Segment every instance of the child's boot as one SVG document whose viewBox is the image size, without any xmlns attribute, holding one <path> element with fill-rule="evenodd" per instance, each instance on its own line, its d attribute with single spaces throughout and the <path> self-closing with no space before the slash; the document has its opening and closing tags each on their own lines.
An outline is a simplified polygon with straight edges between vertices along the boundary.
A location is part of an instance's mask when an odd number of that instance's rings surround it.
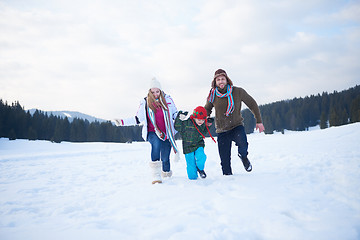
<svg viewBox="0 0 360 240">
<path fill-rule="evenodd" d="M 207 175 L 206 174 L 204 170 L 200 170 L 198 167 L 197 170 L 201 178 L 206 178 Z"/>
</svg>

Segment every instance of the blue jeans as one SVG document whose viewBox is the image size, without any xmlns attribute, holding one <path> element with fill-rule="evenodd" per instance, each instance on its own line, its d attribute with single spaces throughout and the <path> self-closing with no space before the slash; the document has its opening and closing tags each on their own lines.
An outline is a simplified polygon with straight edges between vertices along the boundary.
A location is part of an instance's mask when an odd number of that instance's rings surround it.
<svg viewBox="0 0 360 240">
<path fill-rule="evenodd" d="M 149 132 L 147 137 L 147 141 L 149 141 L 151 145 L 151 160 L 153 161 L 157 161 L 161 159 L 162 163 L 162 169 L 165 173 L 170 171 L 170 163 L 169 159 L 171 150 L 171 144 L 169 140 L 162 141 L 156 134 L 155 132 Z"/>
<path fill-rule="evenodd" d="M 189 179 L 194 180 L 198 178 L 197 168 L 200 170 L 204 170 L 205 160 L 206 162 L 206 156 L 204 152 L 204 148 L 203 147 L 199 147 L 198 149 L 193 152 L 186 154 L 185 155 L 186 162 L 187 166 L 187 174 Z"/>
<path fill-rule="evenodd" d="M 248 154 L 248 146 L 247 137 L 245 131 L 244 126 L 240 125 L 240 126 L 234 128 L 234 129 L 221 133 L 219 133 L 217 138 L 218 142 L 218 149 L 221 161 L 222 170 L 224 175 L 227 175 L 232 174 L 231 163 L 231 150 L 232 142 L 234 141 L 236 145 L 237 147 L 238 145 L 238 153 L 239 153 L 241 157 L 246 157 Z"/>
</svg>

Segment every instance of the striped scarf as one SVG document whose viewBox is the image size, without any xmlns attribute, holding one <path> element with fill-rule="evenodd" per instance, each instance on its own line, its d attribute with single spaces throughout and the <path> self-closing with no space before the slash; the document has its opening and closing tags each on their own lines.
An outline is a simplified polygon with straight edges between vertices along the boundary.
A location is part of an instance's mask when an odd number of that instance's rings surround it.
<svg viewBox="0 0 360 240">
<path fill-rule="evenodd" d="M 174 136 L 175 130 L 173 124 L 171 124 L 171 120 L 169 110 L 166 110 L 162 108 L 160 109 L 163 111 L 166 129 L 166 133 L 164 133 L 159 129 L 158 128 L 156 124 L 155 115 L 152 109 L 148 107 L 148 116 L 155 129 L 155 132 L 159 138 L 163 141 L 164 141 L 167 139 L 169 139 L 175 153 L 179 152 L 178 151 Z"/>
<path fill-rule="evenodd" d="M 213 103 L 214 99 L 215 99 L 215 95 L 221 98 L 227 97 L 228 99 L 228 105 L 226 113 L 226 116 L 229 116 L 234 110 L 234 102 L 232 94 L 233 87 L 228 84 L 227 87 L 227 92 L 223 94 L 219 92 L 218 88 L 213 88 L 210 90 L 209 101 L 211 103 Z"/>
</svg>

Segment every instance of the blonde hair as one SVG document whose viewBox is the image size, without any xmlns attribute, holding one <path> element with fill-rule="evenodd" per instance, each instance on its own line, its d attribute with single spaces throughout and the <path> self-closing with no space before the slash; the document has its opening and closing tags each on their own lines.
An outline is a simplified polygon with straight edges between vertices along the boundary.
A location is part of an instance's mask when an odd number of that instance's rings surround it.
<svg viewBox="0 0 360 240">
<path fill-rule="evenodd" d="M 147 100 L 147 104 L 149 108 L 155 112 L 156 112 L 156 109 L 161 107 L 162 108 L 165 110 L 168 110 L 168 107 L 165 99 L 165 95 L 163 91 L 160 90 L 160 95 L 159 100 L 156 100 L 153 95 L 150 88 L 148 93 Z"/>
</svg>

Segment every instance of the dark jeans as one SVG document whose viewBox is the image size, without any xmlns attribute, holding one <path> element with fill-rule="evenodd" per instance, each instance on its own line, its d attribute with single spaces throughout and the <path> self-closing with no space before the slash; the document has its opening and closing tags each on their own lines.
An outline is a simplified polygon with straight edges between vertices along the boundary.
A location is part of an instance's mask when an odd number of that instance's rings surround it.
<svg viewBox="0 0 360 240">
<path fill-rule="evenodd" d="M 171 144 L 169 140 L 162 141 L 156 134 L 155 132 L 149 132 L 147 137 L 147 141 L 149 141 L 151 145 L 151 160 L 153 161 L 157 161 L 161 159 L 162 163 L 162 169 L 165 173 L 170 171 L 170 163 L 169 159 L 171 150 Z"/>
<path fill-rule="evenodd" d="M 231 163 L 231 152 L 232 142 L 234 141 L 236 145 L 237 147 L 238 145 L 238 152 L 241 156 L 242 157 L 246 157 L 248 154 L 248 146 L 247 137 L 245 131 L 244 126 L 241 125 L 227 132 L 219 133 L 217 138 L 218 142 L 218 149 L 221 160 L 221 164 L 223 173 L 225 175 L 230 175 L 232 174 Z"/>
</svg>

